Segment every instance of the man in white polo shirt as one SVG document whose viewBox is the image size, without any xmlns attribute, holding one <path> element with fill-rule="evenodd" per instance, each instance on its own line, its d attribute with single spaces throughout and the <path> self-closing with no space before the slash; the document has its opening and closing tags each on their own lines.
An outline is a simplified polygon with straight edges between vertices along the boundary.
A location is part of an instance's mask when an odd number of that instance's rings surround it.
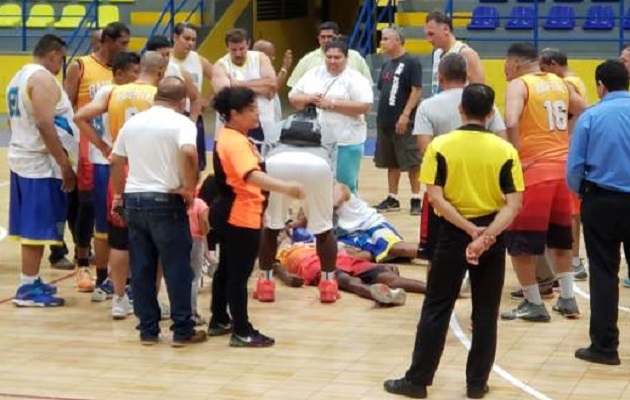
<svg viewBox="0 0 630 400">
<path fill-rule="evenodd" d="M 191 285 L 193 273 L 190 261 L 192 242 L 186 207 L 192 203 L 197 179 L 196 125 L 182 114 L 186 105 L 186 85 L 179 77 L 167 77 L 159 84 L 153 107 L 137 114 L 124 124 L 115 143 L 111 165 L 112 181 L 114 189 L 113 211 L 121 214 L 123 206 L 129 230 L 129 249 L 134 299 L 134 312 L 139 320 L 138 328 L 142 344 L 157 344 L 160 331 L 159 323 L 161 314 L 155 284 L 159 259 L 162 265 L 170 302 L 174 347 L 205 341 L 205 332 L 194 330 L 194 323 L 191 319 Z M 125 180 L 125 167 L 128 163 L 128 176 Z"/>
</svg>

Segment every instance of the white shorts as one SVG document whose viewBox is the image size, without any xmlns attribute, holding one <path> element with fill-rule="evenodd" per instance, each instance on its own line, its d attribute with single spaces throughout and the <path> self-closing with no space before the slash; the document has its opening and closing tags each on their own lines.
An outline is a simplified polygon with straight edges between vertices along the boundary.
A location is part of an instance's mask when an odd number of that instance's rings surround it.
<svg viewBox="0 0 630 400">
<path fill-rule="evenodd" d="M 294 151 L 287 151 L 272 155 L 265 161 L 267 173 L 273 177 L 285 181 L 296 181 L 305 185 L 306 197 L 300 201 L 308 220 L 308 230 L 317 235 L 333 229 L 333 170 L 326 160 L 315 155 L 304 152 Z M 281 193 L 273 192 L 270 195 L 264 217 L 264 224 L 267 228 L 277 230 L 284 228 L 288 212 L 293 200 Z"/>
</svg>

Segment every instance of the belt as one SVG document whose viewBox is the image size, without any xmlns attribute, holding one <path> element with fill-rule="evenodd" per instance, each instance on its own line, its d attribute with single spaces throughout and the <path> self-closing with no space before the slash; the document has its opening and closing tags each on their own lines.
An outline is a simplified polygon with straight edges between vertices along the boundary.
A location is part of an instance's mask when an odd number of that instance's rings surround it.
<svg viewBox="0 0 630 400">
<path fill-rule="evenodd" d="M 603 194 L 623 196 L 630 196 L 630 192 L 625 192 L 614 190 L 608 189 L 589 181 L 584 180 L 582 184 L 580 191 L 582 195 L 597 194 Z"/>
</svg>

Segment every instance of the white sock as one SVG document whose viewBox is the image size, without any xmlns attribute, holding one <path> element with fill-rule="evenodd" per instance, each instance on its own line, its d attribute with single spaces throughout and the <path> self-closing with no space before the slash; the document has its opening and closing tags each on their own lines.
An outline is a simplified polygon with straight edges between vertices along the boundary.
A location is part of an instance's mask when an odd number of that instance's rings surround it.
<svg viewBox="0 0 630 400">
<path fill-rule="evenodd" d="M 421 199 L 421 197 L 419 193 L 415 194 L 412 193 L 411 195 L 411 199 Z"/>
<path fill-rule="evenodd" d="M 335 272 L 334 271 L 332 272 L 324 272 L 324 280 L 333 280 L 335 276 Z"/>
<path fill-rule="evenodd" d="M 390 193 L 389 192 L 388 197 L 394 198 L 392 199 L 397 199 L 397 194 Z"/>
<path fill-rule="evenodd" d="M 273 277 L 273 269 L 269 269 L 271 270 L 261 270 L 260 273 L 260 279 L 272 279 Z"/>
<path fill-rule="evenodd" d="M 578 267 L 580 265 L 581 261 L 580 257 L 573 257 L 572 260 L 572 266 L 574 267 Z"/>
<path fill-rule="evenodd" d="M 31 276 L 21 274 L 21 282 L 20 286 L 25 285 L 34 284 L 35 282 L 39 277 L 39 275 Z"/>
<path fill-rule="evenodd" d="M 574 281 L 572 272 L 565 272 L 557 274 L 557 279 L 559 283 L 560 289 L 560 297 L 565 299 L 569 299 L 574 297 L 573 283 Z"/>
<path fill-rule="evenodd" d="M 541 305 L 543 304 L 538 284 L 537 283 L 529 286 L 523 286 L 522 288 L 524 296 L 525 299 L 532 303 L 536 305 Z"/>
</svg>

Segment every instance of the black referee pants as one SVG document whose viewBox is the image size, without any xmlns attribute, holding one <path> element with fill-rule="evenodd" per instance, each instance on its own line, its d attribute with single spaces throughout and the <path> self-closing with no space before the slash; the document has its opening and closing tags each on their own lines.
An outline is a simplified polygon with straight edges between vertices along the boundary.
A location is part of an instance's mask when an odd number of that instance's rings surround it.
<svg viewBox="0 0 630 400">
<path fill-rule="evenodd" d="M 498 237 L 496 243 L 480 257 L 479 265 L 475 266 L 466 263 L 465 250 L 471 240 L 470 236 L 446 220 L 442 220 L 442 226 L 434 255 L 432 268 L 428 277 L 427 290 L 417 331 L 411 366 L 405 376 L 414 383 L 420 385 L 431 385 L 444 348 L 450 317 L 461 287 L 465 272 L 469 270 L 472 293 L 472 320 L 474 327 L 472 338 L 472 346 L 469 353 L 466 371 L 468 387 L 482 387 L 486 384 L 495 358 L 497 339 L 497 322 L 505 271 L 505 244 L 502 236 Z M 487 226 L 492 222 L 494 215 L 471 220 L 478 226 Z"/>
<path fill-rule="evenodd" d="M 590 320 L 590 327 L 591 349 L 606 356 L 617 356 L 619 343 L 618 316 L 619 288 L 620 249 L 622 242 L 626 248 L 630 245 L 630 193 L 622 193 L 609 191 L 587 184 L 581 207 L 581 213 L 585 242 L 590 268 L 590 278 L 589 282 L 591 315 Z"/>
</svg>

